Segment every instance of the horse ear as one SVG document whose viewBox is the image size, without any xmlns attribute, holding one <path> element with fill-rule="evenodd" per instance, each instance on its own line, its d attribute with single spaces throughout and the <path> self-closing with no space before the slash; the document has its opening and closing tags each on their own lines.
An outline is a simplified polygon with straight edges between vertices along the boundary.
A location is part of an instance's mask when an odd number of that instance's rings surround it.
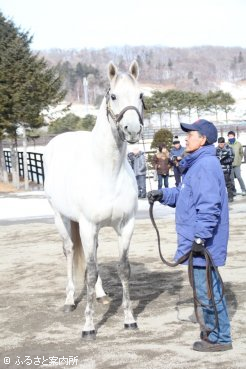
<svg viewBox="0 0 246 369">
<path fill-rule="evenodd" d="M 131 64 L 129 68 L 129 71 L 132 76 L 136 79 L 138 79 L 139 73 L 139 66 L 136 60 L 134 60 Z"/>
<path fill-rule="evenodd" d="M 108 66 L 108 76 L 109 80 L 111 80 L 117 75 L 118 71 L 117 67 L 116 67 L 112 61 L 111 60 Z"/>
</svg>

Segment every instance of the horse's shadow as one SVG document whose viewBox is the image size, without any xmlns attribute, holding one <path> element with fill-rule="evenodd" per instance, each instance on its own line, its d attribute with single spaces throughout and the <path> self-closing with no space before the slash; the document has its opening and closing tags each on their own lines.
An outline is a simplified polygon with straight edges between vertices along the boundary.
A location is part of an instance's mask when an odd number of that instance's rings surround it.
<svg viewBox="0 0 246 369">
<path fill-rule="evenodd" d="M 146 308 L 148 304 L 157 299 L 161 294 L 165 294 L 165 300 L 169 301 L 172 296 L 176 297 L 174 302 L 173 300 L 173 308 L 177 310 L 179 306 L 188 304 L 192 306 L 193 304 L 192 293 L 191 288 L 186 299 L 180 299 L 181 292 L 184 287 L 183 286 L 184 274 L 179 270 L 171 270 L 163 267 L 163 271 L 152 271 L 146 268 L 144 263 L 131 262 L 131 268 L 130 291 L 131 301 L 135 306 L 133 310 L 134 317 L 137 318 Z M 99 265 L 99 270 L 103 283 L 104 288 L 111 300 L 106 311 L 101 319 L 97 324 L 97 330 L 106 323 L 109 319 L 115 315 L 122 304 L 122 285 L 117 272 L 117 262 L 113 263 L 106 263 Z M 225 283 L 225 294 L 227 301 L 230 318 L 233 317 L 237 309 L 238 303 L 234 292 L 230 283 Z M 77 306 L 85 296 L 85 288 L 75 301 Z"/>
<path fill-rule="evenodd" d="M 136 305 L 133 310 L 134 317 L 137 318 L 145 309 L 147 305 L 158 298 L 161 294 L 165 293 L 166 296 L 177 295 L 182 288 L 183 281 L 182 272 L 177 270 L 171 272 L 167 271 L 151 271 L 146 268 L 145 264 L 133 262 L 131 265 L 130 292 L 131 300 L 133 305 Z M 102 279 L 104 288 L 111 300 L 105 313 L 97 325 L 97 329 L 104 325 L 110 317 L 115 315 L 122 304 L 122 285 L 117 272 L 117 263 L 106 263 L 99 265 L 99 269 L 100 275 Z M 137 301 L 137 305 L 133 302 Z"/>
</svg>

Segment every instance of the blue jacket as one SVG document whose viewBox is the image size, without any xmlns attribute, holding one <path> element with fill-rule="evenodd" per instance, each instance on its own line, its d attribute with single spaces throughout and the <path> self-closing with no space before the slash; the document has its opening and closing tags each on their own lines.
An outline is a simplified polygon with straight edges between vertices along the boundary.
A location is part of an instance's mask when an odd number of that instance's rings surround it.
<svg viewBox="0 0 246 369">
<path fill-rule="evenodd" d="M 170 158 L 172 161 L 174 156 L 179 157 L 177 156 L 183 157 L 184 155 L 185 148 L 181 146 L 179 147 L 181 148 L 177 149 L 174 146 L 170 151 Z"/>
<path fill-rule="evenodd" d="M 176 207 L 176 228 L 178 239 L 178 247 L 175 256 L 176 260 L 186 253 L 190 250 L 195 237 L 199 237 L 205 240 L 205 246 L 210 253 L 216 266 L 221 266 L 225 264 L 227 253 L 227 248 L 229 233 L 228 201 L 223 172 L 219 161 L 216 156 L 216 148 L 212 145 L 207 145 L 188 155 L 180 162 L 180 166 L 184 171 L 182 184 L 177 188 L 168 188 L 162 189 L 164 195 L 161 203 L 172 207 Z M 204 258 L 198 257 L 194 259 L 193 264 L 197 266 L 204 266 L 205 262 Z"/>
</svg>

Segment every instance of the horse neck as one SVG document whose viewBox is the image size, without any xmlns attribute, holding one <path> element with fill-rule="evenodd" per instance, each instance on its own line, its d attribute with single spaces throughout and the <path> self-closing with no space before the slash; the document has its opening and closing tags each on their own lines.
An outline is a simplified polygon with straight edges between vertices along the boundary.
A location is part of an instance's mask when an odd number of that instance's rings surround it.
<svg viewBox="0 0 246 369">
<path fill-rule="evenodd" d="M 106 113 L 106 104 L 104 99 L 99 111 L 96 124 L 93 130 L 93 146 L 97 149 L 92 151 L 97 155 L 97 160 L 106 168 L 111 172 L 118 174 L 124 161 L 125 161 L 127 148 L 127 144 L 120 139 L 117 132 L 113 133 L 111 126 L 111 124 L 108 120 Z"/>
</svg>

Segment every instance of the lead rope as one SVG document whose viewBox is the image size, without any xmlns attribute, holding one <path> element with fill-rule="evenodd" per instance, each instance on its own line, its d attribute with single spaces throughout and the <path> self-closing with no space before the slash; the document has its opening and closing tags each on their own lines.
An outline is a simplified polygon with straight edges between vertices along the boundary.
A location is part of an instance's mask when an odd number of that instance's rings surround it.
<svg viewBox="0 0 246 369">
<path fill-rule="evenodd" d="M 214 330 L 218 327 L 218 316 L 217 305 L 222 301 L 224 294 L 224 285 L 220 274 L 218 269 L 215 265 L 211 256 L 208 250 L 204 246 L 200 245 L 195 249 L 193 248 L 187 253 L 181 257 L 175 262 L 170 262 L 165 259 L 163 255 L 161 250 L 160 235 L 153 214 L 153 204 L 150 204 L 149 213 L 152 224 L 156 231 L 159 253 L 161 259 L 163 263 L 170 267 L 175 267 L 180 264 L 188 260 L 188 272 L 189 280 L 191 287 L 193 291 L 193 295 L 194 307 L 196 318 L 202 329 L 206 331 L 208 334 Z M 208 295 L 208 299 L 212 301 L 212 304 L 205 304 L 199 300 L 197 296 L 195 283 L 193 263 L 193 257 L 198 255 L 204 255 L 206 262 L 207 286 Z M 209 308 L 213 308 L 215 313 L 215 324 L 212 329 L 205 326 L 198 313 L 198 306 Z M 220 282 L 221 288 L 221 293 L 219 301 L 215 301 L 212 282 L 212 268 L 213 268 Z"/>
</svg>

